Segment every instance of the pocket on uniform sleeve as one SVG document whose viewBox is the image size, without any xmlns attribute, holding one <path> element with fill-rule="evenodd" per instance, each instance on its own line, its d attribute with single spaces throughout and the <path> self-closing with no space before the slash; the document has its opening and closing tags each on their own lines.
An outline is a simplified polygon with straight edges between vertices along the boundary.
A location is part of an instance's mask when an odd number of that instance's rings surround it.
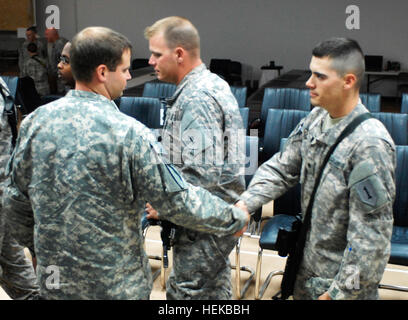
<svg viewBox="0 0 408 320">
<path fill-rule="evenodd" d="M 352 172 L 349 179 L 349 184 L 350 192 L 354 194 L 355 198 L 361 203 L 361 207 L 367 211 L 371 211 L 384 205 L 389 199 L 388 193 L 383 183 L 378 176 L 375 168 L 372 164 L 367 161 L 360 164 L 355 167 Z"/>
</svg>

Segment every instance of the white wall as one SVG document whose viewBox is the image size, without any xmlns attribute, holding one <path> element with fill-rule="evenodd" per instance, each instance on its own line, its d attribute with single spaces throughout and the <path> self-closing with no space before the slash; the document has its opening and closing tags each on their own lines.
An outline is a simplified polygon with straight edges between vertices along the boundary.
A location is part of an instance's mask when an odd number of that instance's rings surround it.
<svg viewBox="0 0 408 320">
<path fill-rule="evenodd" d="M 37 22 L 40 30 L 44 30 L 45 12 L 46 6 L 52 4 L 59 6 L 61 13 L 61 34 L 69 39 L 78 31 L 87 26 L 100 25 L 110 27 L 126 35 L 134 45 L 133 57 L 148 57 L 149 53 L 147 41 L 143 37 L 144 28 L 160 18 L 171 15 L 180 15 L 189 18 L 200 32 L 203 59 L 208 65 L 211 58 L 230 58 L 241 62 L 249 66 L 255 79 L 260 77 L 260 67 L 273 59 L 277 65 L 284 65 L 284 71 L 295 69 L 308 69 L 312 49 L 319 41 L 332 36 L 344 36 L 356 39 L 361 45 L 365 53 L 383 55 L 385 60 L 396 60 L 401 62 L 402 68 L 408 69 L 408 20 L 406 16 L 408 11 L 408 0 L 362 0 L 358 1 L 342 0 L 203 0 L 47 0 L 37 0 Z M 347 15 L 345 11 L 350 3 L 359 6 L 361 19 L 359 30 L 348 30 L 345 25 Z"/>
</svg>

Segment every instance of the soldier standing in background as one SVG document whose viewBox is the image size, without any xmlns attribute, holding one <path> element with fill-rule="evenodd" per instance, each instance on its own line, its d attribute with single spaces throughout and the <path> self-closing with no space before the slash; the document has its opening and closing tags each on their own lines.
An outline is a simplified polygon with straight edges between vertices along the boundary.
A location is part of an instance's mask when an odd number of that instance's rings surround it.
<svg viewBox="0 0 408 320">
<path fill-rule="evenodd" d="M 21 45 L 19 48 L 19 58 L 18 62 L 20 73 L 23 71 L 23 66 L 25 62 L 26 61 L 31 57 L 28 53 L 27 47 L 29 43 L 34 43 L 37 45 L 37 49 L 38 55 L 41 59 L 46 59 L 47 57 L 47 53 L 45 43 L 39 39 L 38 40 L 37 29 L 34 25 L 26 29 L 26 39 Z"/>
<path fill-rule="evenodd" d="M 149 64 L 153 66 L 159 80 L 177 84 L 177 88 L 173 96 L 167 100 L 166 117 L 162 134 L 162 142 L 170 162 L 180 169 L 184 178 L 191 184 L 202 187 L 229 203 L 234 203 L 245 188 L 243 159 L 245 159 L 244 151 L 236 146 L 245 139 L 242 120 L 236 100 L 227 83 L 216 75 L 210 72 L 202 62 L 200 56 L 200 40 L 198 32 L 191 22 L 186 19 L 178 17 L 168 17 L 156 22 L 145 30 L 145 36 L 148 40 L 151 53 Z M 230 254 L 238 240 L 231 236 L 219 237 L 186 228 L 178 228 L 178 238 L 173 248 L 173 267 L 167 283 L 167 299 L 181 300 L 186 299 L 209 299 L 220 300 L 232 298 Z M 151 205 L 147 203 L 148 218 L 165 218 L 161 212 L 157 212 Z"/>
<path fill-rule="evenodd" d="M 25 76 L 31 77 L 34 81 L 35 86 L 36 90 L 40 96 L 44 96 L 49 94 L 50 90 L 48 81 L 47 66 L 46 60 L 40 57 L 38 53 L 37 45 L 34 43 L 29 43 L 27 46 L 27 50 L 29 54 L 30 58 L 25 61 L 23 65 L 23 69 L 21 73 L 21 77 L 27 77 Z"/>
<path fill-rule="evenodd" d="M 60 94 L 64 93 L 64 85 L 58 77 L 58 70 L 57 66 L 63 49 L 67 40 L 66 38 L 60 37 L 58 31 L 54 28 L 47 28 L 45 31 L 45 36 L 47 40 L 47 45 L 48 69 L 50 89 L 52 94 Z"/>
</svg>

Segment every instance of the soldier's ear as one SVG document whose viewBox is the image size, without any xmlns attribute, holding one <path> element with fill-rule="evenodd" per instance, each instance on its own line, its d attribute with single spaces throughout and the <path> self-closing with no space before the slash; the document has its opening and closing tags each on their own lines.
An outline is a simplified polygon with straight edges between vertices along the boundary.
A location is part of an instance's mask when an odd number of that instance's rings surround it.
<svg viewBox="0 0 408 320">
<path fill-rule="evenodd" d="M 176 57 L 177 59 L 177 63 L 179 63 L 179 64 L 183 62 L 185 54 L 185 50 L 181 47 L 177 47 L 175 50 Z"/>
<path fill-rule="evenodd" d="M 348 90 L 355 87 L 355 86 L 357 82 L 357 78 L 355 74 L 349 73 L 345 75 L 343 79 L 344 79 L 344 89 Z"/>
<path fill-rule="evenodd" d="M 106 77 L 108 69 L 106 65 L 101 64 L 96 68 L 95 73 L 98 81 L 101 82 L 106 82 Z"/>
</svg>

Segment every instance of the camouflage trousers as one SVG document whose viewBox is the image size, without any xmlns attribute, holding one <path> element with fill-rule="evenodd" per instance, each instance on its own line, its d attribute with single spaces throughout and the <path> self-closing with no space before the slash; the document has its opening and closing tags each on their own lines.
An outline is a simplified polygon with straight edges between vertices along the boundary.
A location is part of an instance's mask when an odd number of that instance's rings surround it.
<svg viewBox="0 0 408 320">
<path fill-rule="evenodd" d="M 199 300 L 232 300 L 231 270 L 229 256 L 237 242 L 237 238 L 230 236 L 219 237 L 209 234 L 197 232 L 182 228 L 178 228 L 178 232 L 180 232 L 179 238 L 173 249 L 173 267 L 166 286 L 166 296 L 168 300 L 186 300 L 190 299 Z"/>
<path fill-rule="evenodd" d="M 18 244 L 14 238 L 11 238 L 7 231 L 7 228 L 3 228 L 3 243 L 0 242 L 0 285 L 8 295 L 10 298 L 19 300 L 28 299 L 37 299 L 39 296 L 39 287 L 37 283 L 37 279 L 31 262 L 27 258 L 24 252 L 24 248 Z"/>
<path fill-rule="evenodd" d="M 296 279 L 293 296 L 294 300 L 315 300 L 319 298 L 319 296 L 328 291 L 332 284 L 335 279 L 327 278 L 323 278 L 318 276 L 311 271 L 308 271 L 304 268 L 300 268 Z M 379 298 L 378 288 L 376 285 L 373 287 L 369 287 L 362 290 L 354 289 L 352 288 L 346 291 L 348 300 L 378 300 Z"/>
</svg>

